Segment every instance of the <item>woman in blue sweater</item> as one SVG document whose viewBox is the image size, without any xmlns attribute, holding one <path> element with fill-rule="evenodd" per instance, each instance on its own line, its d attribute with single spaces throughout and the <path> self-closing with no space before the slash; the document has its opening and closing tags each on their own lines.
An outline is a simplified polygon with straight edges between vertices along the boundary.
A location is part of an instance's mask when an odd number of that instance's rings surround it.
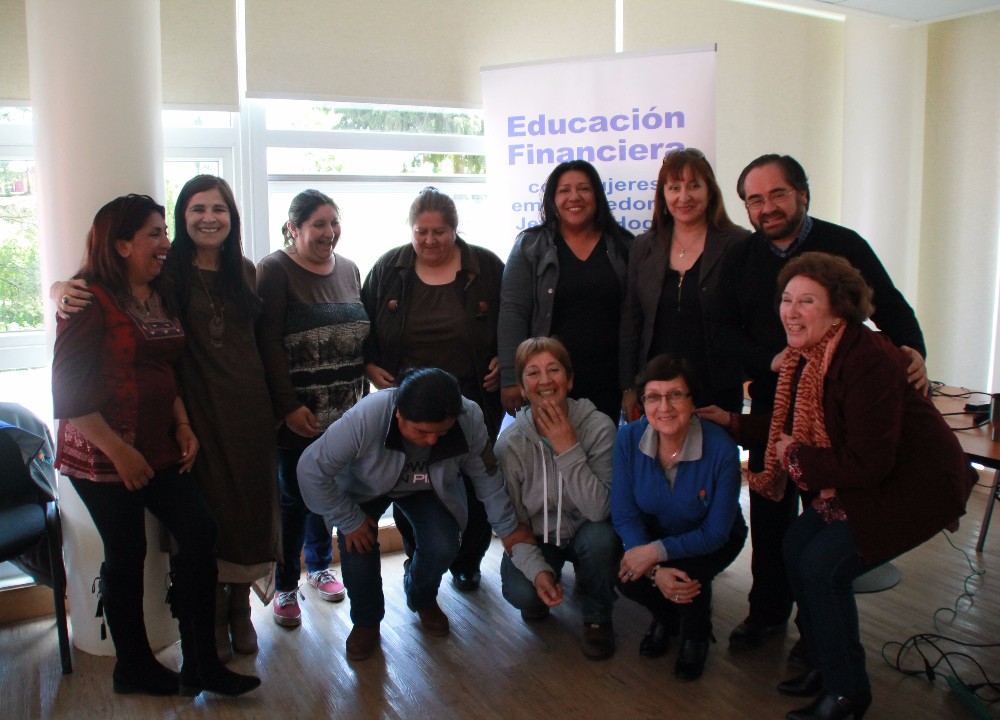
<svg viewBox="0 0 1000 720">
<path fill-rule="evenodd" d="M 626 548 L 619 570 L 619 590 L 627 597 L 649 608 L 654 620 L 640 644 L 640 655 L 654 658 L 666 653 L 669 636 L 680 633 L 681 642 L 674 673 L 681 680 L 695 680 L 702 674 L 711 635 L 711 583 L 714 577 L 733 562 L 744 545 L 747 529 L 739 503 L 741 479 L 737 447 L 720 427 L 700 421 L 694 414 L 692 369 L 688 361 L 668 353 L 653 358 L 639 376 L 636 389 L 645 416 L 619 430 L 614 452 L 611 509 L 613 523 Z"/>
</svg>

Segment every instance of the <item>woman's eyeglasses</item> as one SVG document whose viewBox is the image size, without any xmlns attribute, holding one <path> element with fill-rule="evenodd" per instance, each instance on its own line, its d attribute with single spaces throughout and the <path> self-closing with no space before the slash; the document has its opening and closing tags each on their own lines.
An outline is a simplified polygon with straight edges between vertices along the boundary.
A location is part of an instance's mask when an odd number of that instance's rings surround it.
<svg viewBox="0 0 1000 720">
<path fill-rule="evenodd" d="M 671 406 L 675 406 L 691 396 L 691 392 L 684 392 L 680 390 L 674 390 L 665 394 L 653 392 L 642 395 L 639 399 L 644 405 L 657 406 L 661 404 L 664 400 Z"/>
</svg>

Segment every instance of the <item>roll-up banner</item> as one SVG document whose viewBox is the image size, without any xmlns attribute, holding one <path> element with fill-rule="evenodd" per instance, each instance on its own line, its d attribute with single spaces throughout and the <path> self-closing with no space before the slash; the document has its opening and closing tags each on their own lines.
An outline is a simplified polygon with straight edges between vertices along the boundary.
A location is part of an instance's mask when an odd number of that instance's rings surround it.
<svg viewBox="0 0 1000 720">
<path fill-rule="evenodd" d="M 519 66 L 482 68 L 489 196 L 499 232 L 515 233 L 540 223 L 539 213 L 545 180 L 554 167 L 564 161 L 582 159 L 591 162 L 600 173 L 615 219 L 636 235 L 650 227 L 657 177 L 664 155 L 674 148 L 698 147 L 715 167 L 715 47 L 711 46 L 652 54 L 615 55 Z"/>
</svg>

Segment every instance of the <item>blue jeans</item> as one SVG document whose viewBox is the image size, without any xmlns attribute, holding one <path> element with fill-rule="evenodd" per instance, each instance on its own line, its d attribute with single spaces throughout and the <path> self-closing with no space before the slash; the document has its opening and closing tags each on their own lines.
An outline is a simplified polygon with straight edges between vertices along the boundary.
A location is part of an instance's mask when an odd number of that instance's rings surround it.
<svg viewBox="0 0 1000 720">
<path fill-rule="evenodd" d="M 460 547 L 457 555 L 449 568 L 453 575 L 466 574 L 470 575 L 479 572 L 481 563 L 492 542 L 492 528 L 487 517 L 484 504 L 476 497 L 474 487 L 468 477 L 463 474 L 462 478 L 466 493 L 468 512 L 466 527 L 462 535 Z M 412 554 L 413 532 L 405 516 L 398 508 L 394 508 L 393 519 L 402 539 L 404 551 L 409 558 Z"/>
<path fill-rule="evenodd" d="M 457 554 L 460 540 L 460 530 L 458 522 L 432 490 L 414 493 L 400 498 L 380 497 L 359 506 L 368 517 L 377 520 L 392 502 L 405 515 L 413 528 L 415 547 L 404 572 L 404 590 L 409 608 L 414 611 L 427 608 L 435 604 L 441 578 Z M 384 616 L 385 601 L 382 586 L 380 550 L 376 530 L 371 528 L 375 541 L 371 551 L 363 553 L 347 551 L 344 533 L 338 531 L 338 545 L 340 552 L 343 581 L 351 601 L 351 618 L 354 625 L 377 626 Z"/>
<path fill-rule="evenodd" d="M 873 567 L 863 562 L 847 521 L 839 521 L 827 524 L 811 506 L 799 517 L 786 534 L 784 541 L 784 557 L 795 599 L 799 607 L 799 624 L 810 655 L 822 674 L 825 691 L 865 702 L 871 698 L 871 686 L 866 672 L 864 648 L 861 643 L 857 607 L 852 585 L 854 579 Z"/>
<path fill-rule="evenodd" d="M 287 593 L 297 587 L 301 573 L 300 553 L 304 550 L 307 572 L 314 572 L 328 568 L 332 560 L 332 539 L 321 516 L 309 511 L 302 498 L 296 474 L 297 464 L 302 452 L 298 450 L 278 448 L 278 476 L 282 541 L 282 561 L 277 563 L 275 572 L 276 590 Z"/>
<path fill-rule="evenodd" d="M 609 521 L 596 522 L 585 522 L 577 531 L 575 536 L 560 546 L 539 541 L 539 547 L 546 561 L 554 571 L 556 582 L 560 580 L 563 566 L 567 560 L 573 563 L 577 584 L 582 594 L 582 615 L 584 623 L 603 623 L 611 620 L 613 606 L 616 596 L 614 589 L 620 559 L 623 551 L 622 544 Z M 509 603 L 520 610 L 540 610 L 545 606 L 538 596 L 533 583 L 534 578 L 529 579 L 514 566 L 509 556 L 504 552 L 501 563 L 502 594 Z"/>
</svg>

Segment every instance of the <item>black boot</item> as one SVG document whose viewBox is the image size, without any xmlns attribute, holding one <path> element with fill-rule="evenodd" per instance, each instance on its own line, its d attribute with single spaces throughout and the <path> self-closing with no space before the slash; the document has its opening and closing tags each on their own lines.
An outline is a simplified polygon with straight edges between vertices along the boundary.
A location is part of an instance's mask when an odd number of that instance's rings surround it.
<svg viewBox="0 0 1000 720">
<path fill-rule="evenodd" d="M 207 691 L 229 696 L 241 695 L 261 685 L 258 677 L 234 673 L 227 669 L 219 659 L 215 641 L 215 596 L 217 573 L 214 558 L 210 563 L 204 562 L 198 567 L 188 566 L 178 556 L 175 566 L 171 596 L 174 613 L 179 621 L 183 662 L 180 677 L 180 695 L 192 697 L 203 691 Z"/>
<path fill-rule="evenodd" d="M 844 720 L 850 716 L 856 720 L 862 720 L 871 702 L 871 696 L 852 699 L 827 692 L 819 696 L 809 706 L 787 713 L 786 718 L 790 720 Z"/>
<path fill-rule="evenodd" d="M 692 681 L 700 678 L 703 673 L 709 647 L 709 640 L 714 642 L 713 629 L 711 621 L 711 586 L 706 584 L 702 590 L 702 596 L 699 603 L 689 606 L 681 606 L 680 615 L 680 630 L 681 644 L 675 664 L 675 676 L 681 681 Z"/>
<path fill-rule="evenodd" d="M 179 677 L 177 673 L 165 667 L 157 661 L 149 645 L 143 614 L 143 585 L 142 576 L 116 575 L 107 572 L 103 564 L 99 581 L 100 603 L 115 646 L 117 660 L 113 673 L 113 691 L 117 694 L 143 694 L 155 696 L 169 696 L 179 694 Z"/>
</svg>

